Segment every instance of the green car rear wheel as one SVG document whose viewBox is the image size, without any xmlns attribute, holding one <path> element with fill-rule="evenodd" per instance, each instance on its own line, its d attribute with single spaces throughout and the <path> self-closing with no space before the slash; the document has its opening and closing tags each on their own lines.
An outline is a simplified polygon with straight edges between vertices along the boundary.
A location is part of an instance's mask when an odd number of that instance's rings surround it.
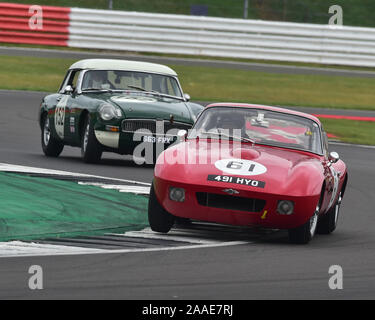
<svg viewBox="0 0 375 320">
<path fill-rule="evenodd" d="M 64 144 L 55 138 L 53 136 L 51 130 L 50 124 L 50 120 L 47 115 L 48 114 L 45 114 L 42 119 L 41 125 L 42 125 L 41 141 L 42 147 L 44 154 L 48 157 L 58 157 L 62 152 L 64 148 Z"/>
</svg>

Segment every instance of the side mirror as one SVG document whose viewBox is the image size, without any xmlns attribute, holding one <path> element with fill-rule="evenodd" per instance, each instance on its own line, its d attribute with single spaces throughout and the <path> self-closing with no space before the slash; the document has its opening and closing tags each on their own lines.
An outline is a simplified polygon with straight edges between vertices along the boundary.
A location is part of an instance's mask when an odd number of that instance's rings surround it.
<svg viewBox="0 0 375 320">
<path fill-rule="evenodd" d="M 338 162 L 340 158 L 338 153 L 336 152 L 330 152 L 330 155 L 329 153 L 328 159 L 330 163 L 334 163 Z"/>
<path fill-rule="evenodd" d="M 179 142 L 182 142 L 186 141 L 187 136 L 188 132 L 185 130 L 179 130 L 177 134 L 177 135 Z"/>
<path fill-rule="evenodd" d="M 72 86 L 71 85 L 67 85 L 64 90 L 65 95 L 66 94 L 70 94 L 74 91 Z"/>
<path fill-rule="evenodd" d="M 190 101 L 191 98 L 189 94 L 186 93 L 183 95 L 186 102 Z"/>
</svg>

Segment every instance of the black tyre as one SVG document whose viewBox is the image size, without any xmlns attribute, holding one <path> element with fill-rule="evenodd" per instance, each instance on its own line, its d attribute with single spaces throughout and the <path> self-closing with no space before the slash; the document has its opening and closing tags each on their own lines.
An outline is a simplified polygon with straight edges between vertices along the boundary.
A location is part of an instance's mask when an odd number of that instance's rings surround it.
<svg viewBox="0 0 375 320">
<path fill-rule="evenodd" d="M 93 126 L 92 127 L 90 117 L 88 114 L 83 127 L 81 138 L 81 152 L 84 163 L 95 163 L 99 162 L 102 156 L 103 151 L 99 143 L 96 138 Z"/>
<path fill-rule="evenodd" d="M 329 234 L 333 232 L 336 229 L 338 221 L 340 208 L 342 199 L 342 194 L 340 191 L 340 193 L 337 200 L 335 205 L 324 215 L 319 218 L 317 229 L 317 233 L 320 234 Z"/>
<path fill-rule="evenodd" d="M 169 213 L 162 207 L 157 199 L 155 194 L 153 185 L 152 185 L 150 193 L 148 208 L 148 218 L 151 229 L 156 232 L 164 233 L 168 233 L 174 224 L 175 220 L 175 217 Z"/>
<path fill-rule="evenodd" d="M 318 216 L 319 211 L 319 207 L 318 205 L 314 213 L 307 223 L 297 228 L 288 230 L 289 234 L 289 240 L 291 243 L 298 244 L 305 244 L 309 243 L 314 236 L 317 228 Z"/>
<path fill-rule="evenodd" d="M 50 124 L 50 120 L 46 114 L 42 117 L 42 123 L 41 121 L 42 128 L 41 139 L 41 143 L 44 154 L 48 157 L 58 157 L 62 152 L 64 148 L 64 144 L 59 140 L 53 137 L 52 134 Z"/>
</svg>

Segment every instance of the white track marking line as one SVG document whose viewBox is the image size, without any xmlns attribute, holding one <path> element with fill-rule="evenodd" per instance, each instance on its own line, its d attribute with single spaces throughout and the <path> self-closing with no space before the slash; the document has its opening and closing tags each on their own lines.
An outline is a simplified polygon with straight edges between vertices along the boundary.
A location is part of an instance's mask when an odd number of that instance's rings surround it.
<svg viewBox="0 0 375 320">
<path fill-rule="evenodd" d="M 131 231 L 124 234 L 111 234 L 113 235 L 126 237 L 137 238 L 150 239 L 161 240 L 165 240 L 181 242 L 185 242 L 195 244 L 206 244 L 223 243 L 219 240 L 211 240 L 201 239 L 196 237 L 192 237 L 185 234 L 183 235 L 176 230 L 172 230 L 167 234 L 161 234 L 152 232 L 148 227 L 147 229 L 140 231 Z"/>
<path fill-rule="evenodd" d="M 133 186 L 123 185 L 117 185 L 100 183 L 80 182 L 78 182 L 79 185 L 92 186 L 100 187 L 104 189 L 118 190 L 119 192 L 128 193 L 144 194 L 148 195 L 150 192 L 150 187 Z"/>
<path fill-rule="evenodd" d="M 150 187 L 147 187 L 143 189 L 137 189 L 130 187 L 126 187 L 121 189 L 120 188 L 119 192 L 126 193 L 131 193 L 142 194 L 149 195 L 150 193 Z"/>
<path fill-rule="evenodd" d="M 98 252 L 104 251 L 100 249 L 94 249 L 78 247 L 73 247 L 47 244 L 29 243 L 18 241 L 11 241 L 13 242 L 0 243 L 0 257 L 7 257 L 30 255 L 34 256 L 37 255 L 52 255 L 73 252 L 71 253 L 91 252 Z"/>
<path fill-rule="evenodd" d="M 179 232 L 178 230 L 172 230 L 170 235 L 166 235 L 155 233 L 150 228 L 146 228 L 140 231 L 133 231 L 122 234 L 107 234 L 112 235 L 135 238 L 149 239 L 166 240 L 190 243 L 187 245 L 171 247 L 148 248 L 128 249 L 118 249 L 113 250 L 88 248 L 47 244 L 29 243 L 18 241 L 0 243 L 0 258 L 21 257 L 54 256 L 86 255 L 99 254 L 111 254 L 115 253 L 120 254 L 131 253 L 150 252 L 165 251 L 182 250 L 231 246 L 254 243 L 250 241 L 224 241 L 199 239 L 186 236 L 178 236 Z"/>
<path fill-rule="evenodd" d="M 76 250 L 78 251 L 67 249 L 67 252 L 54 252 L 46 253 L 48 252 L 28 253 L 21 253 L 16 255 L 8 254 L 0 252 L 0 258 L 7 258 L 34 257 L 57 256 L 64 256 L 87 255 L 110 254 L 140 253 L 147 252 L 170 251 L 184 250 L 223 247 L 241 245 L 247 244 L 251 244 L 254 242 L 242 241 L 231 241 L 229 242 L 216 243 L 197 245 L 192 245 L 173 247 L 150 248 L 138 249 L 124 249 L 114 250 L 88 249 Z"/>
<path fill-rule="evenodd" d="M 74 173 L 66 171 L 62 171 L 49 169 L 44 169 L 40 168 L 15 165 L 4 163 L 0 163 L 0 171 L 19 173 L 31 173 L 42 174 L 55 175 L 68 176 L 92 178 L 107 180 L 111 180 L 121 182 L 127 183 L 136 184 L 147 186 L 151 186 L 151 184 L 149 183 L 124 179 L 112 178 L 100 176 L 85 174 Z"/>
</svg>

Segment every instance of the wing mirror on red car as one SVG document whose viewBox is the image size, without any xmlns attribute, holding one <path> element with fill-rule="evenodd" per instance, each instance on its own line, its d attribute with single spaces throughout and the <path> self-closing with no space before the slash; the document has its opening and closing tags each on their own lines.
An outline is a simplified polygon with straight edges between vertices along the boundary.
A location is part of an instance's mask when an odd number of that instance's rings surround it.
<svg viewBox="0 0 375 320">
<path fill-rule="evenodd" d="M 334 163 L 338 162 L 340 158 L 338 153 L 336 152 L 330 152 L 328 159 L 330 163 Z"/>
<path fill-rule="evenodd" d="M 188 132 L 185 130 L 179 130 L 177 134 L 178 138 L 178 139 L 180 142 L 184 142 L 186 140 Z"/>
</svg>

